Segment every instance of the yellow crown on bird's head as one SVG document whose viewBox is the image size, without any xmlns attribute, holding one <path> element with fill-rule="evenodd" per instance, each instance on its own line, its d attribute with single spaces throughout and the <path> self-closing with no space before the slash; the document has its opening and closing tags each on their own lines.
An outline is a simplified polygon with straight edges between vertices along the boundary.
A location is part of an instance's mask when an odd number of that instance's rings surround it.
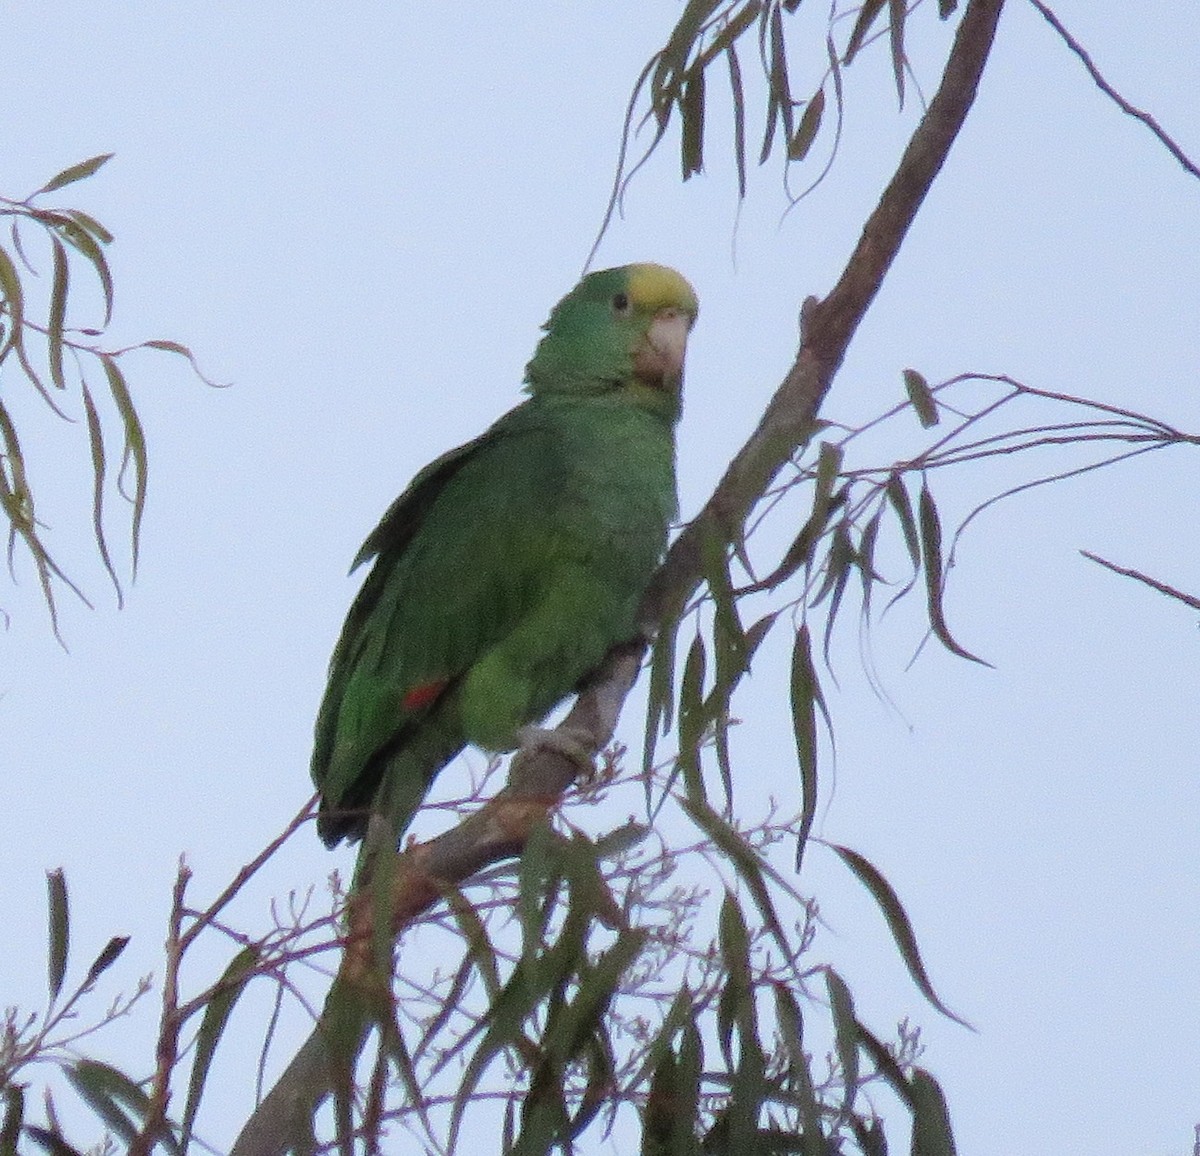
<svg viewBox="0 0 1200 1156">
<path fill-rule="evenodd" d="M 665 308 L 677 308 L 689 314 L 694 321 L 698 311 L 698 298 L 690 283 L 674 269 L 655 263 L 641 263 L 628 266 L 627 284 L 629 297 L 638 309 L 653 313 Z"/>
</svg>

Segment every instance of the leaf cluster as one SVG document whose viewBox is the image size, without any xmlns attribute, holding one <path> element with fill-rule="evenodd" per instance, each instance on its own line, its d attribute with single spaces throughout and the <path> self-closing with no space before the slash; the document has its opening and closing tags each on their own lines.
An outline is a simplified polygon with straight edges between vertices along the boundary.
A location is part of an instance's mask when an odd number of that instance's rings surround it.
<svg viewBox="0 0 1200 1156">
<path fill-rule="evenodd" d="M 627 107 L 620 152 L 611 198 L 601 229 L 602 236 L 634 175 L 663 142 L 672 124 L 678 121 L 680 171 L 684 181 L 705 170 L 705 140 L 710 128 L 709 87 L 719 83 L 725 88 L 732 119 L 731 149 L 740 201 L 747 195 L 749 102 L 743 56 L 751 56 L 762 79 L 761 133 L 756 158 L 760 167 L 777 154 L 782 158 L 785 176 L 792 165 L 808 159 L 823 130 L 832 135 L 827 162 L 799 199 L 829 172 L 841 133 L 845 109 L 844 73 L 865 46 L 886 33 L 875 30 L 883 14 L 899 104 L 903 106 L 909 65 L 905 50 L 905 26 L 912 13 L 904 0 L 870 0 L 844 13 L 836 2 L 829 12 L 820 66 L 814 70 L 810 59 L 797 66 L 794 48 L 789 47 L 788 25 L 796 20 L 802 0 L 689 0 L 662 48 L 654 54 L 637 79 Z M 636 162 L 628 163 L 635 135 L 651 125 L 650 139 Z M 938 0 L 938 15 L 945 20 L 957 8 L 956 0 Z M 800 43 L 815 43 L 818 38 L 805 34 Z"/>
<path fill-rule="evenodd" d="M 461 1150 L 496 1109 L 503 1152 L 558 1152 L 633 1128 L 645 1153 L 729 1151 L 734 1143 L 756 1152 L 886 1152 L 886 1140 L 868 1091 L 892 1086 L 915 1113 L 919 1043 L 904 1032 L 886 1046 L 856 1019 L 842 981 L 812 956 L 818 928 L 816 903 L 798 894 L 772 859 L 796 826 L 772 813 L 741 830 L 700 802 L 671 799 L 695 834 L 691 843 L 670 845 L 650 827 L 632 822 L 596 839 L 569 825 L 573 813 L 589 816 L 614 793 L 642 791 L 642 774 L 613 753 L 607 778 L 580 791 L 557 826 L 539 829 L 518 864 L 502 865 L 446 897 L 403 934 L 387 1025 L 356 1045 L 346 1116 L 314 1117 L 297 1152 L 361 1142 L 372 1150 L 397 1126 L 430 1150 Z M 148 990 L 148 980 L 94 1023 L 67 1033 L 62 1029 L 127 943 L 114 938 L 65 1000 L 70 951 L 67 892 L 61 873 L 50 874 L 49 1012 L 10 1035 L 3 1065 L 6 1153 L 41 1151 L 70 1156 L 87 1149 L 61 1125 L 48 1092 L 41 1121 L 29 1116 L 27 1071 L 38 1063 L 54 1065 L 105 1134 L 127 1151 L 183 1153 L 198 1144 L 204 1097 L 220 1064 L 237 1061 L 222 1041 L 247 1035 L 263 1001 L 245 1000 L 252 985 L 275 991 L 263 1057 L 274 1025 L 290 1003 L 313 1015 L 293 974 L 339 952 L 331 913 L 311 914 L 308 899 L 273 912 L 274 930 L 250 936 L 224 921 L 232 898 L 311 817 L 307 809 L 202 911 L 185 903 L 191 874 L 182 867 L 172 903 L 154 1072 L 130 1076 L 80 1047 Z M 183 993 L 183 963 L 200 940 L 234 942 L 235 949 L 221 973 Z M 656 768 L 654 793 L 669 791 L 671 769 Z"/>
<path fill-rule="evenodd" d="M 6 384 L 0 399 L 0 511 L 8 525 L 8 565 L 13 575 L 18 542 L 30 559 L 57 632 L 56 584 L 65 586 L 89 605 L 80 585 L 64 572 L 49 549 L 35 500 L 36 487 L 11 386 L 13 379 L 23 382 L 55 417 L 73 425 L 82 418 L 92 475 L 91 518 L 94 545 L 119 603 L 123 602 L 123 583 L 112 553 L 107 525 L 107 505 L 114 494 L 128 506 L 130 573 L 136 573 L 149 471 L 146 438 L 123 366 L 129 353 L 145 348 L 184 357 L 196 369 L 191 352 L 178 342 L 156 338 L 119 349 L 103 341 L 113 315 L 114 285 L 107 252 L 114 235 L 84 210 L 49 206 L 45 198 L 98 172 L 112 157 L 102 153 L 66 168 L 22 200 L 0 197 L 0 218 L 7 218 L 8 244 L 0 243 L 0 380 Z M 98 317 L 86 326 L 74 321 L 77 297 L 98 295 Z M 49 291 L 43 291 L 40 278 L 49 267 Z M 109 442 L 118 446 L 114 465 Z M 91 283 L 81 290 L 81 276 Z"/>
<path fill-rule="evenodd" d="M 389 1021 L 358 1040 L 354 1061 L 361 1097 L 353 1097 L 332 1135 L 374 1150 L 399 1123 L 428 1151 L 461 1150 L 497 1111 L 501 1151 L 524 1154 L 574 1150 L 615 1133 L 640 1135 L 643 1153 L 887 1151 L 883 1127 L 866 1092 L 891 1087 L 927 1130 L 948 1143 L 948 1125 L 939 1132 L 919 1094 L 930 1078 L 914 1066 L 919 1046 L 911 1036 L 886 1046 L 856 1018 L 847 988 L 828 967 L 811 959 L 817 932 L 816 905 L 798 894 L 771 859 L 795 829 L 794 820 L 769 815 L 749 829 L 737 829 L 703 803 L 672 796 L 664 805 L 677 809 L 696 835 L 691 843 L 669 845 L 650 827 L 631 823 L 595 840 L 574 827 L 539 829 L 514 868 L 497 868 L 447 899 L 401 936 Z M 612 793 L 643 790 L 643 774 L 611 759 L 612 778 L 588 787 L 562 817 L 579 808 L 589 814 Z M 668 764 L 653 771 L 656 795 L 677 780 Z M 309 1135 L 317 1148 L 325 1127 L 314 1118 Z M 438 960 L 430 974 L 421 961 Z"/>
<path fill-rule="evenodd" d="M 32 1105 L 28 1103 L 29 1075 L 40 1066 L 59 1071 L 80 1102 L 95 1115 L 106 1132 L 128 1143 L 138 1132 L 150 1103 L 145 1088 L 108 1063 L 78 1056 L 80 1046 L 112 1023 L 128 1014 L 150 990 L 149 976 L 140 980 L 130 995 L 115 995 L 105 1010 L 84 1015 L 99 982 L 120 957 L 129 942 L 126 936 L 114 936 L 103 946 L 74 987 L 67 987 L 71 940 L 68 887 L 62 870 L 47 873 L 49 922 L 47 941 L 48 999 L 41 1012 L 24 1015 L 14 1007 L 7 1008 L 0 1034 L 0 1095 L 3 1099 L 3 1121 L 0 1125 L 0 1154 L 40 1150 L 55 1156 L 78 1156 L 80 1149 L 67 1140 L 49 1084 L 44 1087 L 41 1119 L 30 1120 Z M 23 1137 L 35 1147 L 20 1146 Z"/>
<path fill-rule="evenodd" d="M 1029 385 L 1005 375 L 963 373 L 933 385 L 914 369 L 902 373 L 906 397 L 860 427 L 822 420 L 815 441 L 797 452 L 789 470 L 761 499 L 736 540 L 723 542 L 712 530 L 702 544 L 704 582 L 686 612 L 660 632 L 653 645 L 644 765 L 653 764 L 661 736 L 674 729 L 678 743 L 677 770 L 689 799 L 707 803 L 711 794 L 700 753 L 710 748 L 726 812 L 732 810 L 735 780 L 729 728 L 736 722 L 735 698 L 761 647 L 781 630 L 790 633 L 789 697 L 802 804 L 795 859 L 801 863 L 817 806 L 820 735 L 834 730 L 822 680 L 833 674 L 832 643 L 850 593 L 857 591 L 859 647 L 873 683 L 880 682 L 868 655 L 871 627 L 915 590 L 924 596 L 924 634 L 960 658 L 984 662 L 960 643 L 949 627 L 946 604 L 948 579 L 964 532 L 1000 502 L 1156 451 L 1200 446 L 1200 436 L 1135 410 Z M 1000 463 L 1023 470 L 1019 482 L 1004 485 L 968 510 L 948 534 L 933 481 L 947 470 L 983 469 Z M 914 433 L 909 414 L 916 415 L 923 443 L 882 465 L 860 460 L 871 437 L 885 432 L 892 448 Z M 692 631 L 675 685 L 680 635 Z M 1141 575 L 1143 580 L 1186 601 L 1183 594 Z"/>
</svg>

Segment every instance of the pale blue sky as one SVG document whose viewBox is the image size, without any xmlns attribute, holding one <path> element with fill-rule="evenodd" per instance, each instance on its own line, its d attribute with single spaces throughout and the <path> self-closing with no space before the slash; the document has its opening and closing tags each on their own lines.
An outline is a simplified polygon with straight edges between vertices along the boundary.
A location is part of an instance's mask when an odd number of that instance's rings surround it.
<svg viewBox="0 0 1200 1156">
<path fill-rule="evenodd" d="M 81 953 L 116 932 L 134 934 L 122 976 L 157 969 L 171 875 L 182 851 L 196 872 L 197 896 L 214 892 L 305 799 L 311 724 L 331 644 L 354 589 L 345 566 L 383 509 L 419 466 L 511 406 L 546 310 L 576 279 L 606 200 L 627 88 L 678 12 L 675 2 L 420 6 L 377 3 L 62 4 L 5 3 L 0 58 L 5 85 L 0 192 L 19 196 L 71 162 L 107 150 L 117 159 L 69 197 L 116 232 L 117 340 L 164 336 L 186 341 L 228 390 L 212 391 L 149 355 L 130 369 L 153 454 L 141 573 L 124 612 L 110 608 L 98 566 L 80 545 L 90 514 L 68 456 L 87 452 L 79 433 L 49 429 L 43 515 L 102 609 L 63 608 L 69 655 L 52 641 L 29 574 L 0 597 L 12 617 L 0 670 L 0 756 L 10 787 L 0 920 L 11 929 L 0 971 L 0 1001 L 34 1005 L 43 989 L 44 868 L 67 868 Z M 847 638 L 830 698 L 838 729 L 837 783 L 818 833 L 868 854 L 903 894 L 940 992 L 980 1033 L 940 1020 L 906 980 L 871 904 L 827 854 L 811 853 L 801 885 L 818 894 L 833 932 L 821 941 L 881 1033 L 906 1014 L 924 1026 L 927 1065 L 945 1084 L 964 1156 L 1080 1152 L 1184 1156 L 1200 1113 L 1200 873 L 1196 615 L 1079 558 L 1085 547 L 1200 593 L 1193 529 L 1200 490 L 1194 452 L 1179 450 L 1021 498 L 990 513 L 964 542 L 948 608 L 962 641 L 997 669 L 974 668 L 932 647 L 906 672 L 921 620 L 915 604 L 883 622 L 874 649 L 895 709 L 873 698 Z M 1199 430 L 1200 185 L 1101 96 L 1030 6 L 1011 0 L 976 109 L 839 377 L 827 415 L 862 419 L 898 399 L 905 365 L 936 379 L 975 368 L 1140 409 Z M 832 284 L 916 116 L 916 99 L 897 117 L 882 53 L 855 64 L 844 150 L 829 182 L 785 218 L 776 169 L 756 175 L 734 239 L 735 189 L 721 133 L 708 143 L 709 175 L 680 188 L 676 157 L 665 153 L 639 177 L 598 258 L 601 265 L 646 258 L 679 266 L 699 289 L 703 312 L 691 346 L 680 459 L 684 516 L 696 510 L 790 362 L 800 299 Z M 1200 9 L 1187 0 L 1140 8 L 1062 0 L 1055 8 L 1120 88 L 1200 155 Z M 781 676 L 770 667 L 754 678 L 764 720 L 738 736 L 748 766 L 780 796 L 795 790 Z M 275 894 L 317 883 L 351 855 L 326 853 L 314 835 L 294 841 L 268 881 Z M 948 520 L 1027 467 L 938 478 Z M 929 10 L 913 17 L 910 46 L 927 94 L 948 35 Z M 144 1055 L 153 1007 L 116 1034 Z M 245 1106 L 242 1089 L 229 1091 L 229 1130 Z"/>
</svg>

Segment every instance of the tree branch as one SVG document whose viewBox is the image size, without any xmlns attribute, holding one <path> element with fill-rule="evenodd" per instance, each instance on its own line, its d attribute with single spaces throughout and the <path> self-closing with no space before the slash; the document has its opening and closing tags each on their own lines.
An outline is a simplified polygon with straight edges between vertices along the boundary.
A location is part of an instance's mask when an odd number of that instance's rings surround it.
<svg viewBox="0 0 1200 1156">
<path fill-rule="evenodd" d="M 805 302 L 801 345 L 792 367 L 768 405 L 756 430 L 733 460 L 704 508 L 676 539 L 643 602 L 642 619 L 649 632 L 673 618 L 702 581 L 703 542 L 714 533 L 724 542 L 736 541 L 744 519 L 788 460 L 812 435 L 818 413 L 855 334 L 947 156 L 971 106 L 992 45 L 1003 0 L 970 0 L 960 23 L 939 89 L 930 103 L 837 284 L 824 300 Z M 541 749 L 514 757 L 507 787 L 458 827 L 425 844 L 410 846 L 401 853 L 392 874 L 392 925 L 397 932 L 438 899 L 446 887 L 459 884 L 487 865 L 519 853 L 534 825 L 551 813 L 578 773 L 575 764 L 553 750 Z M 231 1156 L 276 1156 L 287 1151 L 314 1109 L 330 1092 L 329 1058 L 320 1023 L 248 1121 L 233 1148 Z M 643 640 L 616 648 L 580 695 L 563 725 L 588 735 L 594 752 L 609 743 L 622 705 L 636 678 L 647 643 Z M 372 901 L 364 894 L 353 902 L 349 937 L 338 982 L 365 979 L 370 968 Z"/>
<path fill-rule="evenodd" d="M 1164 129 L 1151 114 L 1133 105 L 1110 85 L 1094 63 L 1090 55 L 1065 27 L 1054 12 L 1040 0 L 1029 0 L 1034 8 L 1038 11 L 1081 62 L 1098 88 L 1127 115 L 1143 123 L 1191 176 L 1200 178 L 1200 169 Z"/>
<path fill-rule="evenodd" d="M 1119 575 L 1139 581 L 1157 591 L 1186 605 L 1195 610 L 1200 610 L 1200 598 L 1186 593 L 1138 570 L 1120 566 L 1086 550 L 1080 550 L 1083 556 Z"/>
<path fill-rule="evenodd" d="M 645 607 L 650 620 L 663 622 L 665 610 L 682 605 L 701 581 L 702 543 L 714 531 L 726 541 L 735 540 L 740 526 L 780 469 L 811 436 L 816 417 L 851 342 L 936 177 L 941 168 L 973 102 L 982 71 L 992 45 L 1003 0 L 971 0 L 964 13 L 940 85 L 906 149 L 896 171 L 866 223 L 858 243 L 836 285 L 824 300 L 806 300 L 802 315 L 802 340 L 796 361 L 768 405 L 755 432 L 733 460 L 706 506 L 675 542 L 653 584 Z"/>
</svg>

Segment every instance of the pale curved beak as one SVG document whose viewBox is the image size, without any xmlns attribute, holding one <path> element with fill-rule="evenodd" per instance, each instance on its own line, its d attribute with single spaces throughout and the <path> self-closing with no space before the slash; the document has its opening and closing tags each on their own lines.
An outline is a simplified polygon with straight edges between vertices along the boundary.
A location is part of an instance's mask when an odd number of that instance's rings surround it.
<svg viewBox="0 0 1200 1156">
<path fill-rule="evenodd" d="M 643 342 L 634 353 L 634 371 L 636 376 L 645 383 L 660 387 L 666 383 L 678 382 L 682 376 L 688 337 L 692 323 L 691 315 L 675 308 L 668 308 L 660 311 L 654 318 Z"/>
</svg>

